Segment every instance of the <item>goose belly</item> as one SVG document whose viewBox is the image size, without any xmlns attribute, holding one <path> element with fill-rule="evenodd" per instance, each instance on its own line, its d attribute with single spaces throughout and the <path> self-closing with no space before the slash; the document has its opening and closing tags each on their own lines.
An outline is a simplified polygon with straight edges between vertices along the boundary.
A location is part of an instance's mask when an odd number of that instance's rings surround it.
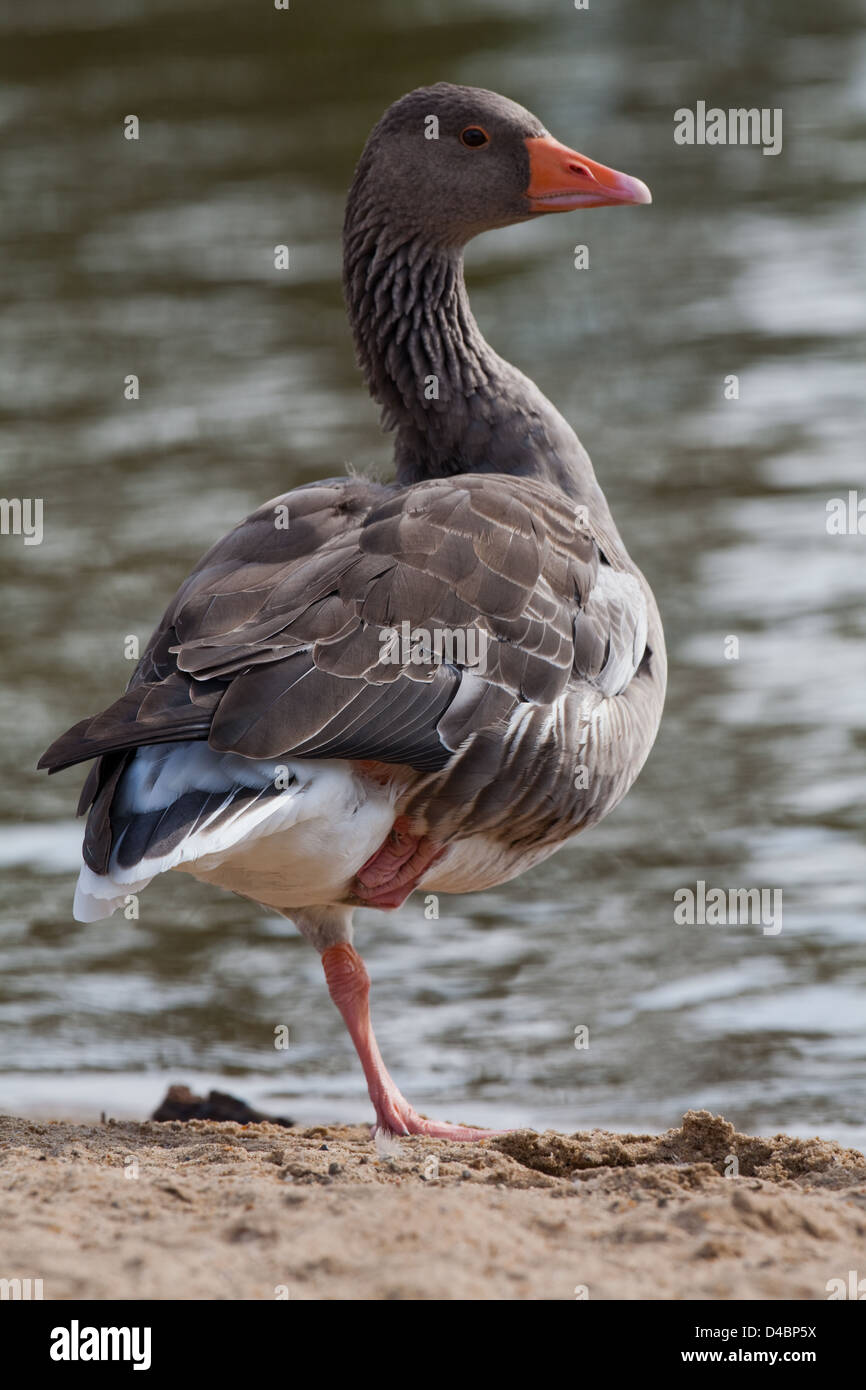
<svg viewBox="0 0 866 1390">
<path fill-rule="evenodd" d="M 488 889 L 513 879 L 552 855 L 566 842 L 538 847 L 515 849 L 492 836 L 479 834 L 456 842 L 450 846 L 446 854 L 434 864 L 418 885 L 420 890 L 449 893 L 464 893 Z"/>
<path fill-rule="evenodd" d="M 285 828 L 270 829 L 235 845 L 225 852 L 209 854 L 175 866 L 181 871 L 280 911 L 337 903 L 347 898 L 354 875 L 382 844 L 393 824 L 393 804 L 386 795 L 371 796 L 359 791 L 348 771 L 344 788 L 334 787 L 323 812 L 297 821 Z"/>
</svg>

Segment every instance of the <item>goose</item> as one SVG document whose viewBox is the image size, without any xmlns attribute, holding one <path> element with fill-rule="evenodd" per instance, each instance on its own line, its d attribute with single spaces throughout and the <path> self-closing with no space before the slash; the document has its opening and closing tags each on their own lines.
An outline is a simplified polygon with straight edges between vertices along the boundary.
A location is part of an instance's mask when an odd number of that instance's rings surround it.
<svg viewBox="0 0 866 1390">
<path fill-rule="evenodd" d="M 342 1015 L 363 1068 L 378 1131 L 477 1142 L 493 1131 L 430 1120 L 410 1106 L 387 1071 L 372 1029 L 367 968 L 352 941 L 355 909 L 395 910 L 412 894 L 466 893 L 499 885 L 526 871 L 608 814 L 626 794 L 648 756 L 661 720 L 667 661 L 659 613 L 649 585 L 625 549 L 586 452 L 569 424 L 534 383 L 488 346 L 470 310 L 463 274 L 463 247 L 481 232 L 569 210 L 652 202 L 645 183 L 592 161 L 556 140 L 529 111 L 493 91 L 440 83 L 414 90 L 391 105 L 366 140 L 348 195 L 343 235 L 345 299 L 360 368 L 394 443 L 394 481 L 347 475 L 300 486 L 260 506 L 205 554 L 171 600 L 122 696 L 54 741 L 39 763 L 52 772 L 92 759 L 78 809 L 88 814 L 73 912 L 84 923 L 107 917 L 168 869 L 186 872 L 287 917 L 319 952 L 330 997 Z"/>
</svg>

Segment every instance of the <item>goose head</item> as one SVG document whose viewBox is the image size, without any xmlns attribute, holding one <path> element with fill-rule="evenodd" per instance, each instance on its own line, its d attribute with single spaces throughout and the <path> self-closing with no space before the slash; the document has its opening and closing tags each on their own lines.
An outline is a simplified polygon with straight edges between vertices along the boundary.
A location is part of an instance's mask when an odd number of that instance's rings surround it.
<svg viewBox="0 0 866 1390">
<path fill-rule="evenodd" d="M 347 211 L 347 223 L 373 220 L 403 240 L 417 237 L 429 246 L 460 247 L 479 233 L 552 213 L 609 205 L 650 203 L 651 194 L 644 182 L 596 162 L 555 139 L 531 112 L 496 92 L 440 82 L 434 86 L 416 89 L 394 103 L 372 130 L 359 163 Z"/>
</svg>

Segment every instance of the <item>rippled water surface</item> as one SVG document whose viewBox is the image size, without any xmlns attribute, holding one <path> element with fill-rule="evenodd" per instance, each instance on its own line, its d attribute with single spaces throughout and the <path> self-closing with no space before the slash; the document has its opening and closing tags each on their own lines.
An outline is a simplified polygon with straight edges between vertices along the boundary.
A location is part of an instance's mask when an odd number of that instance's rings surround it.
<svg viewBox="0 0 866 1390">
<path fill-rule="evenodd" d="M 533 376 L 581 432 L 630 549 L 653 583 L 665 622 L 671 665 L 668 705 L 657 746 L 636 788 L 610 819 L 529 875 L 494 892 L 443 900 L 440 921 L 426 922 L 420 899 L 393 915 L 359 914 L 381 1045 L 407 1095 L 430 1113 L 491 1123 L 668 1127 L 691 1105 L 721 1110 L 740 1127 L 866 1139 L 866 851 L 863 834 L 866 791 L 866 536 L 827 534 L 826 501 L 865 488 L 864 439 L 866 40 L 853 3 L 616 1 L 581 13 L 562 3 L 294 3 L 288 14 L 227 0 L 45 0 L 1 9 L 2 309 L 0 313 L 0 489 L 45 500 L 44 543 L 1 536 L 0 1109 L 145 1114 L 170 1080 L 227 1086 L 266 1107 L 306 1119 L 352 1119 L 369 1113 L 358 1066 L 313 954 L 288 923 L 175 874 L 146 892 L 140 920 L 75 925 L 70 912 L 81 830 L 73 815 L 80 775 L 36 775 L 36 757 L 62 728 L 109 703 L 129 678 L 123 637 L 148 633 L 174 588 L 211 541 L 269 495 L 346 467 L 385 466 L 389 451 L 354 366 L 338 285 L 343 194 L 367 130 L 388 103 L 410 87 L 441 78 L 496 88 L 532 107 L 560 139 L 651 184 L 652 209 L 602 209 L 502 231 L 471 246 L 467 269 L 475 314 L 495 347 Z M 784 150 L 675 146 L 672 112 L 697 102 L 783 109 Z M 782 890 L 783 927 L 676 925 L 674 892 L 697 884 Z M 273 246 L 291 246 L 291 271 L 273 271 Z M 140 116 L 140 141 L 122 139 L 122 117 Z M 590 246 L 590 270 L 573 269 L 575 244 Z M 139 375 L 141 399 L 124 401 L 123 378 Z M 289 1051 L 272 1046 L 277 1024 L 290 1026 Z M 589 1049 L 574 1048 L 576 1026 L 589 1027 Z M 724 398 L 728 375 L 739 377 L 739 400 Z"/>
</svg>

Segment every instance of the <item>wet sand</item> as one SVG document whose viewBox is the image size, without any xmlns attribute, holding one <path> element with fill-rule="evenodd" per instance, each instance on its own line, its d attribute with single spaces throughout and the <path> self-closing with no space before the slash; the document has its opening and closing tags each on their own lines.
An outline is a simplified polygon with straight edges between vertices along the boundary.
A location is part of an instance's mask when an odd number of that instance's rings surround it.
<svg viewBox="0 0 866 1390">
<path fill-rule="evenodd" d="M 688 1111 L 681 1127 L 657 1136 L 519 1131 L 469 1146 L 412 1137 L 375 1146 L 366 1127 L 295 1127 L 206 1121 L 78 1124 L 0 1117 L 0 1275 L 41 1280 L 45 1299 L 575 1299 L 827 1299 L 827 1281 L 862 1267 L 866 1236 L 866 1157 L 824 1139 L 758 1138 L 738 1134 L 723 1118 Z"/>
</svg>

